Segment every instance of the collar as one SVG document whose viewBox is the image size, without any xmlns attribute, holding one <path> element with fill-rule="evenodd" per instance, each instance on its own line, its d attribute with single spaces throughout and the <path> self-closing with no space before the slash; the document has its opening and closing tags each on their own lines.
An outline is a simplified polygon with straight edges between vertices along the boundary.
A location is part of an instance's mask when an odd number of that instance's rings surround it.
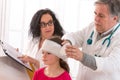
<svg viewBox="0 0 120 80">
<path fill-rule="evenodd" d="M 116 25 L 111 28 L 107 31 L 101 34 L 101 35 L 99 36 L 104 37 L 108 35 L 112 33 L 111 32 L 120 24 L 118 22 Z"/>
</svg>

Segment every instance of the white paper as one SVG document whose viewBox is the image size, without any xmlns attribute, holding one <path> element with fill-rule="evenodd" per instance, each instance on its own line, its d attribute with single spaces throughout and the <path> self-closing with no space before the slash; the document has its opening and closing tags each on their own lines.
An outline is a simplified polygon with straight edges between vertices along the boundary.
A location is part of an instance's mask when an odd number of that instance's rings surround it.
<svg viewBox="0 0 120 80">
<path fill-rule="evenodd" d="M 24 63 L 19 59 L 17 58 L 23 55 L 19 52 L 17 51 L 15 51 L 17 50 L 8 44 L 4 42 L 4 44 L 1 40 L 0 43 L 2 47 L 5 54 L 10 57 L 17 61 L 17 62 L 21 64 L 25 67 L 31 70 L 32 72 L 32 69 L 29 64 L 30 63 Z"/>
</svg>

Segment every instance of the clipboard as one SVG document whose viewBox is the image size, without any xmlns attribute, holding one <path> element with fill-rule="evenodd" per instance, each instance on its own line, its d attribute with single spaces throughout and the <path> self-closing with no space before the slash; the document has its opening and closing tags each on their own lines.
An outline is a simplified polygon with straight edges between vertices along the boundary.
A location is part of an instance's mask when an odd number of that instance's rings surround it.
<svg viewBox="0 0 120 80">
<path fill-rule="evenodd" d="M 14 49 L 16 48 L 14 48 L 10 45 L 4 42 L 3 43 L 0 39 L 0 45 L 1 45 L 3 50 L 6 55 L 14 60 L 18 63 L 22 65 L 26 68 L 30 70 L 31 72 L 32 70 L 32 69 L 29 63 L 24 63 L 19 59 L 17 58 L 23 55 L 19 52 Z"/>
</svg>

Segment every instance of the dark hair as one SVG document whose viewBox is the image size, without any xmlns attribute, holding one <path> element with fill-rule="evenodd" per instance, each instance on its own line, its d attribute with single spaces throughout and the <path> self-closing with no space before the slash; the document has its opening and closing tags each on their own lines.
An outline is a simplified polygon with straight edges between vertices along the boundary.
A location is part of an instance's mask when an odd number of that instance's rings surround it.
<svg viewBox="0 0 120 80">
<path fill-rule="evenodd" d="M 68 72 L 70 71 L 70 69 L 66 61 L 65 61 L 60 58 L 60 61 L 59 62 L 61 67 Z M 49 38 L 49 40 L 53 41 L 61 45 L 62 47 L 61 42 L 62 44 L 63 40 L 61 40 L 61 38 L 57 36 L 51 36 L 53 37 Z"/>
<path fill-rule="evenodd" d="M 39 38 L 41 35 L 40 26 L 39 26 L 41 18 L 44 14 L 48 14 L 51 15 L 52 18 L 54 22 L 54 31 L 53 35 L 57 35 L 61 37 L 63 36 L 64 32 L 64 31 L 58 20 L 53 12 L 54 11 L 52 11 L 49 9 L 40 9 L 42 10 L 38 10 L 34 15 L 31 21 L 30 26 L 29 33 L 32 37 L 34 39 L 35 38 Z"/>
<path fill-rule="evenodd" d="M 118 23 L 120 20 L 120 0 L 98 0 L 94 3 L 97 4 L 103 4 L 108 5 L 108 9 L 109 9 L 111 15 L 116 16 L 118 16 Z"/>
</svg>

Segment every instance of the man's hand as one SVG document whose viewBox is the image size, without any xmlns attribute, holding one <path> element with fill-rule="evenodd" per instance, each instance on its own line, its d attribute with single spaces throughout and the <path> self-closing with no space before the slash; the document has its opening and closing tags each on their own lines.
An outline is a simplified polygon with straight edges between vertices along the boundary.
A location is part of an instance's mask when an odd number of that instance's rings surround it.
<svg viewBox="0 0 120 80">
<path fill-rule="evenodd" d="M 80 61 L 81 59 L 82 61 L 83 54 L 78 47 L 73 46 L 71 45 L 67 45 L 66 48 L 66 50 L 65 50 L 68 57 L 73 58 Z"/>
</svg>

